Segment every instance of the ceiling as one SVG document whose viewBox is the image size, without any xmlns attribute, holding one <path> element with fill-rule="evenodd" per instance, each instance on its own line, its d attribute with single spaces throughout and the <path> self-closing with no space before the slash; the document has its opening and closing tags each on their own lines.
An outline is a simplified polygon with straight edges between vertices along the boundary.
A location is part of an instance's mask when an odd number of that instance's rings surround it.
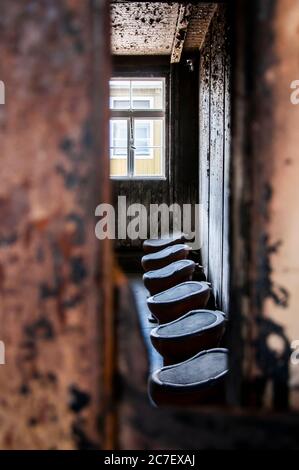
<svg viewBox="0 0 299 470">
<path fill-rule="evenodd" d="M 185 2 L 136 2 L 115 0 L 111 2 L 112 46 L 112 53 L 116 55 L 169 55 L 172 62 L 178 62 L 183 49 L 188 51 L 199 49 L 202 45 L 206 32 L 216 7 L 214 3 L 201 3 L 196 5 L 192 5 Z"/>
</svg>

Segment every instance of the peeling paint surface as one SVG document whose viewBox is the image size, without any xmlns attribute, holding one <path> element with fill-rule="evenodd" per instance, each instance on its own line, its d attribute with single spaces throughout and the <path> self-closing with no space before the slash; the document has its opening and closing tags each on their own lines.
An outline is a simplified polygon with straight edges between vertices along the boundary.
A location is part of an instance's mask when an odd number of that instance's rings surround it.
<svg viewBox="0 0 299 470">
<path fill-rule="evenodd" d="M 176 29 L 173 42 L 171 56 L 171 63 L 179 63 L 184 45 L 184 42 L 186 37 L 190 20 L 192 16 L 192 4 L 189 3 L 180 5 Z"/>
<path fill-rule="evenodd" d="M 99 345 L 97 315 L 97 307 L 101 294 L 101 287 L 96 276 L 98 246 L 94 234 L 94 210 L 96 203 L 95 194 L 100 195 L 100 188 L 95 186 L 96 161 L 94 155 L 91 122 L 92 104 L 89 98 L 92 73 L 92 51 L 90 3 L 79 0 L 22 1 L 2 0 L 1 5 L 0 32 L 1 77 L 6 84 L 6 105 L 0 108 L 0 141 L 1 177 L 0 200 L 0 338 L 6 345 L 6 365 L 0 367 L 0 449 L 61 449 L 94 448 L 100 446 L 100 433 L 97 426 L 99 391 Z M 105 8 L 105 1 L 99 1 L 99 8 Z"/>
<path fill-rule="evenodd" d="M 173 49 L 185 39 L 184 50 L 197 50 L 201 48 L 210 22 L 216 7 L 215 4 L 205 3 L 189 6 L 181 2 L 145 2 L 111 1 L 111 22 L 112 30 L 111 35 L 112 49 L 112 53 L 116 55 L 170 55 Z M 187 13 L 180 16 L 180 10 L 187 8 Z"/>
<path fill-rule="evenodd" d="M 112 43 L 112 53 L 118 55 L 170 55 L 173 40 L 176 28 L 179 7 L 178 3 L 172 2 L 165 3 L 159 2 L 116 2 L 112 2 L 111 7 Z"/>
<path fill-rule="evenodd" d="M 192 6 L 192 13 L 190 21 L 188 28 L 184 46 L 186 50 L 199 50 L 202 48 L 210 23 L 215 12 L 217 8 L 217 5 L 212 3 L 200 3 Z"/>
</svg>

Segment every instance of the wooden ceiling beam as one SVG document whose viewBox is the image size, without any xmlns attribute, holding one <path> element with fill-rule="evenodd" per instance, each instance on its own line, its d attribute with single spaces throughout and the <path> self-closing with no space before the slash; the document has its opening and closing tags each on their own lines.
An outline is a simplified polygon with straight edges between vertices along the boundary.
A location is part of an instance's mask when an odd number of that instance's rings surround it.
<svg viewBox="0 0 299 470">
<path fill-rule="evenodd" d="M 179 4 L 178 18 L 172 46 L 171 57 L 171 63 L 179 63 L 183 49 L 188 27 L 192 13 L 192 3 Z"/>
</svg>

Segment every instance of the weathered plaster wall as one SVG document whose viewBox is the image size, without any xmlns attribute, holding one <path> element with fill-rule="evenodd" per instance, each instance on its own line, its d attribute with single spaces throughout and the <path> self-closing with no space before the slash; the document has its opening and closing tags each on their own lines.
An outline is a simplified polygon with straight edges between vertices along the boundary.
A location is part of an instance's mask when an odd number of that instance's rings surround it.
<svg viewBox="0 0 299 470">
<path fill-rule="evenodd" d="M 185 50 L 189 51 L 192 50 L 199 50 L 203 45 L 205 38 L 208 29 L 216 8 L 216 4 L 210 3 L 199 3 L 192 5 L 192 13 L 184 45 Z"/>
<path fill-rule="evenodd" d="M 1 78 L 6 84 L 6 104 L 0 108 L 0 150 L 1 176 L 0 199 L 0 339 L 6 343 L 6 364 L 0 367 L 0 449 L 57 449 L 98 447 L 101 441 L 99 428 L 101 356 L 99 337 L 101 332 L 99 312 L 105 312 L 110 290 L 104 283 L 104 269 L 98 272 L 97 267 L 103 256 L 102 248 L 94 236 L 94 208 L 107 195 L 108 167 L 106 148 L 107 138 L 103 125 L 103 111 L 107 98 L 109 56 L 108 11 L 106 1 L 99 0 L 92 13 L 91 3 L 78 0 L 26 0 L 22 2 L 3 0 L 1 4 L 0 32 Z M 96 66 L 99 92 L 92 96 Z M 99 34 L 92 36 L 93 22 L 96 17 Z M 94 97 L 100 98 L 97 113 L 93 108 Z M 93 139 L 93 125 L 97 126 L 97 138 Z"/>
<path fill-rule="evenodd" d="M 199 3 L 185 2 L 187 6 L 180 18 L 180 7 L 184 2 L 141 2 L 119 1 L 111 1 L 111 31 L 112 53 L 116 55 L 170 55 L 174 50 L 174 57 L 176 54 L 176 47 L 184 46 L 185 51 L 198 51 L 202 45 L 208 28 L 215 9 L 215 4 L 211 3 Z M 180 57 L 181 49 L 178 54 L 178 58 Z"/>
<path fill-rule="evenodd" d="M 218 307 L 228 311 L 228 297 L 229 257 L 228 249 L 229 213 L 228 206 L 230 175 L 230 107 L 231 91 L 230 87 L 231 67 L 231 56 L 229 48 L 229 24 L 227 6 L 218 5 L 210 24 L 200 56 L 199 105 L 199 161 L 200 199 L 202 214 L 201 232 L 202 236 L 202 259 L 205 271 L 212 284 Z"/>
<path fill-rule="evenodd" d="M 112 50 L 113 54 L 128 55 L 170 55 L 177 22 L 179 7 L 178 3 L 174 2 L 169 2 L 165 3 L 159 2 L 111 2 Z"/>
</svg>

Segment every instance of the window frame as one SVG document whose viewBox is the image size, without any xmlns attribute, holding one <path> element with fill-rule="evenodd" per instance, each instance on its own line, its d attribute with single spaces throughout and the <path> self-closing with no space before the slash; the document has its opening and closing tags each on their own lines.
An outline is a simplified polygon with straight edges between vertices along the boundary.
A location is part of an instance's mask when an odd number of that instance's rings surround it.
<svg viewBox="0 0 299 470">
<path fill-rule="evenodd" d="M 167 122 L 167 85 L 166 76 L 162 74 L 156 75 L 131 75 L 123 74 L 111 77 L 110 81 L 161 81 L 163 88 L 163 109 L 146 109 L 142 110 L 138 109 L 110 109 L 110 119 L 128 119 L 128 132 L 129 138 L 128 142 L 127 171 L 127 176 L 116 176 L 110 174 L 110 179 L 123 180 L 167 180 L 166 172 L 167 168 L 166 160 L 168 153 L 168 149 L 167 148 L 168 142 L 166 130 Z M 141 156 L 135 155 L 134 149 L 130 145 L 132 129 L 134 128 L 134 119 L 142 119 L 146 120 L 161 119 L 163 123 L 162 127 L 161 148 L 162 156 L 161 171 L 161 175 L 146 175 L 142 176 L 134 175 L 134 160 L 149 159 L 153 158 L 153 148 L 152 148 L 149 156 Z M 152 98 L 145 95 L 141 95 L 133 99 L 142 100 Z M 110 97 L 109 101 L 109 105 L 111 105 L 111 99 L 118 99 L 118 97 Z M 116 159 L 121 157 L 111 157 L 109 158 Z M 109 155 L 111 149 L 109 147 Z"/>
</svg>

